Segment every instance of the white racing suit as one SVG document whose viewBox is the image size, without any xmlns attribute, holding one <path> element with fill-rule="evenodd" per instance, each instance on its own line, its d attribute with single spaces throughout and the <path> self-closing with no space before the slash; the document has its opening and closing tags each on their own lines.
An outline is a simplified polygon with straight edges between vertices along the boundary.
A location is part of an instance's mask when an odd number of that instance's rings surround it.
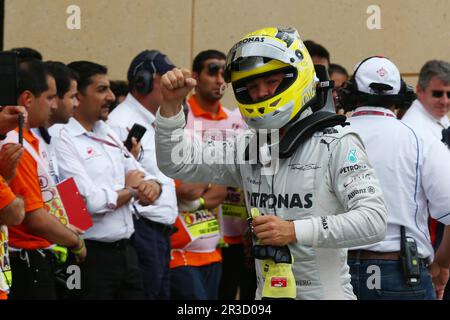
<svg viewBox="0 0 450 320">
<path fill-rule="evenodd" d="M 262 164 L 242 164 L 242 155 L 243 151 L 239 144 L 244 138 L 256 134 L 250 131 L 230 139 L 225 142 L 202 141 L 188 137 L 183 130 L 185 120 L 182 112 L 171 118 L 162 118 L 158 111 L 156 119 L 156 148 L 158 167 L 168 176 L 186 181 L 219 184 L 238 187 L 245 190 L 246 203 L 249 212 L 251 207 L 256 207 L 264 214 L 273 214 L 285 220 L 294 220 L 297 242 L 288 245 L 294 258 L 293 272 L 296 280 L 297 292 L 297 299 L 355 299 L 350 281 L 349 269 L 347 263 L 347 248 L 377 242 L 384 238 L 387 217 L 385 205 L 379 183 L 369 163 L 362 143 L 358 135 L 349 128 L 338 126 L 318 132 L 301 144 L 290 158 L 280 159 L 278 171 L 273 175 L 263 175 Z M 258 286 L 255 298 L 260 299 L 264 281 L 261 274 L 261 260 L 256 260 Z"/>
</svg>

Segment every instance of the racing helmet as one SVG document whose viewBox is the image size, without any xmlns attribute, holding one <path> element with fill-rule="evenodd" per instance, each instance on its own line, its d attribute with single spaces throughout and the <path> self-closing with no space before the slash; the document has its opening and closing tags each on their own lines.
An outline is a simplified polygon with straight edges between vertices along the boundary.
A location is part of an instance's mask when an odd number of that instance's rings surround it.
<svg viewBox="0 0 450 320">
<path fill-rule="evenodd" d="M 249 126 L 256 129 L 278 129 L 283 127 L 303 112 L 308 107 L 308 103 L 316 96 L 316 85 L 318 81 L 316 76 L 313 62 L 296 29 L 292 28 L 282 28 L 268 27 L 248 34 L 233 46 L 228 53 L 224 76 L 227 83 L 231 82 L 236 100 L 241 113 L 244 119 Z M 282 72 L 285 76 L 273 95 L 260 101 L 254 102 L 248 93 L 246 85 L 249 81 L 262 77 L 268 76 Z"/>
</svg>

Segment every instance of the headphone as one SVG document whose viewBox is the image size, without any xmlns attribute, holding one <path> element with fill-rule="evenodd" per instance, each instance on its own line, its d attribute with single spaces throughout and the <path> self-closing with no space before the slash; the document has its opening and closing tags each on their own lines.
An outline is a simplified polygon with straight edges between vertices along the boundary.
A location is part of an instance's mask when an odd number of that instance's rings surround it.
<svg viewBox="0 0 450 320">
<path fill-rule="evenodd" d="M 412 86 L 406 84 L 406 83 L 400 76 L 400 89 L 398 94 L 388 95 L 381 95 L 364 93 L 359 91 L 356 79 L 356 75 L 360 67 L 367 61 L 373 58 L 380 58 L 389 59 L 382 56 L 372 56 L 365 59 L 358 65 L 350 79 L 346 81 L 342 88 L 338 89 L 339 107 L 344 108 L 346 112 L 354 110 L 357 106 L 358 103 L 363 103 L 368 105 L 385 107 L 386 105 L 393 104 L 402 109 L 407 109 L 416 98 L 416 95 Z M 378 83 L 372 83 L 368 86 L 377 91 L 389 90 L 392 89 L 389 85 Z"/>
<path fill-rule="evenodd" d="M 138 93 L 143 94 L 147 94 L 151 92 L 153 88 L 153 84 L 154 76 L 157 72 L 156 67 L 154 63 L 155 58 L 161 53 L 157 50 L 146 50 L 145 54 L 144 61 L 139 64 L 134 68 L 133 73 L 134 82 L 133 86 Z"/>
</svg>

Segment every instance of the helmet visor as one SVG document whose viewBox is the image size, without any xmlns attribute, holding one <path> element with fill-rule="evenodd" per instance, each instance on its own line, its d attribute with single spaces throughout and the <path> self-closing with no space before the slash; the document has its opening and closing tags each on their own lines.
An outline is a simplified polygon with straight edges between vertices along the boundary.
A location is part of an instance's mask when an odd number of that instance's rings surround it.
<svg viewBox="0 0 450 320">
<path fill-rule="evenodd" d="M 303 57 L 299 49 L 295 52 L 287 48 L 280 42 L 274 39 L 266 37 L 255 37 L 251 38 L 247 38 L 241 41 L 231 49 L 227 57 L 226 69 L 225 72 L 226 80 L 229 82 L 231 78 L 231 71 L 243 71 L 250 70 L 270 59 L 274 59 L 293 66 L 302 61 Z M 244 59 L 250 57 L 255 57 L 255 60 Z"/>
<path fill-rule="evenodd" d="M 250 105 L 268 100 L 278 95 L 282 92 L 288 88 L 294 83 L 296 79 L 298 74 L 296 69 L 290 66 L 282 69 L 274 70 L 267 72 L 263 74 L 259 74 L 252 77 L 237 81 L 233 83 L 233 88 L 236 100 L 241 103 Z M 247 85 L 249 81 L 256 79 L 270 76 L 279 73 L 283 73 L 283 79 L 279 86 L 275 90 L 274 94 L 256 101 L 252 99 L 248 91 Z"/>
</svg>

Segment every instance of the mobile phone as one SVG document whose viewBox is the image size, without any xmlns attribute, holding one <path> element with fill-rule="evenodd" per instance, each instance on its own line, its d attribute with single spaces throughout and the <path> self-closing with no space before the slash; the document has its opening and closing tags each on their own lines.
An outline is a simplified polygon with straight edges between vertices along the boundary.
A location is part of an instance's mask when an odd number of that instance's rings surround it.
<svg viewBox="0 0 450 320">
<path fill-rule="evenodd" d="M 23 146 L 23 125 L 24 121 L 23 116 L 20 112 L 18 115 L 18 143 Z"/>
<path fill-rule="evenodd" d="M 12 106 L 17 105 L 18 91 L 17 59 L 15 54 L 11 52 L 6 52 L 2 51 L 0 54 L 0 106 Z"/>
<path fill-rule="evenodd" d="M 130 150 L 131 150 L 132 146 L 132 142 L 131 141 L 132 137 L 136 138 L 137 142 L 141 142 L 140 141 L 147 130 L 146 128 L 139 124 L 135 123 L 130 131 L 124 144 L 127 149 Z"/>
</svg>

